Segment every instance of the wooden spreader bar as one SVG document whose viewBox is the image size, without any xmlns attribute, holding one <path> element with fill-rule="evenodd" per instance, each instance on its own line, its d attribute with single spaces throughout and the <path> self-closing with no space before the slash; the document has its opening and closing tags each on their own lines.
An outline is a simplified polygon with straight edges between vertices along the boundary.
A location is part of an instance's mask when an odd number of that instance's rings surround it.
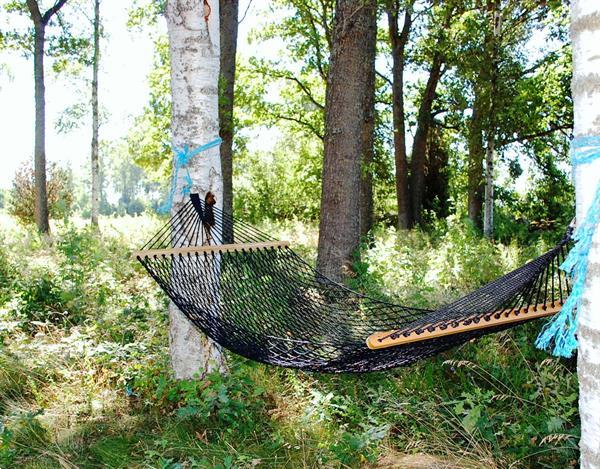
<svg viewBox="0 0 600 469">
<path fill-rule="evenodd" d="M 249 243 L 231 244 L 217 245 L 195 246 L 175 248 L 155 249 L 134 251 L 131 257 L 138 258 L 145 258 L 159 256 L 166 256 L 184 254 L 209 253 L 221 253 L 230 252 L 260 250 L 273 248 L 288 247 L 290 243 L 286 241 L 275 241 L 273 242 L 265 242 Z"/>
<path fill-rule="evenodd" d="M 377 332 L 369 336 L 366 341 L 368 347 L 374 350 L 379 349 L 438 338 L 449 335 L 461 333 L 535 319 L 553 315 L 559 312 L 562 307 L 562 303 L 557 301 L 553 306 L 550 304 L 540 304 L 521 309 L 497 311 L 486 321 L 482 316 L 484 315 L 473 316 L 457 321 L 459 324 L 455 326 L 448 325 L 444 330 L 439 326 L 435 326 L 433 331 L 427 330 L 427 325 L 421 326 L 422 332 L 419 334 L 412 332 L 406 336 L 399 334 L 399 337 L 394 338 L 388 337 L 396 331 L 392 330 L 381 332 Z M 480 319 L 477 323 L 473 322 L 478 316 Z M 469 324 L 464 324 L 468 319 L 472 320 Z M 500 317 L 496 318 L 497 313 Z"/>
</svg>

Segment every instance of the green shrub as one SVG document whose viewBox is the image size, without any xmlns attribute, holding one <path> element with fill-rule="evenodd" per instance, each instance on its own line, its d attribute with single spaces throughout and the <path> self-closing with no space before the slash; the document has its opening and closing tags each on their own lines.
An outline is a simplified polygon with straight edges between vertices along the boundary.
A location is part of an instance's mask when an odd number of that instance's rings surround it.
<svg viewBox="0 0 600 469">
<path fill-rule="evenodd" d="M 35 222 L 34 214 L 35 202 L 35 177 L 34 170 L 30 162 L 26 162 L 17 170 L 10 195 L 8 207 L 8 212 L 24 224 L 31 224 Z M 71 213 L 73 201 L 73 192 L 70 172 L 54 163 L 50 163 L 47 168 L 47 193 L 49 214 L 50 218 L 59 219 L 67 217 Z"/>
<path fill-rule="evenodd" d="M 64 299 L 64 293 L 54 275 L 47 270 L 43 269 L 35 269 L 28 279 L 19 281 L 15 286 L 18 290 L 18 295 L 19 299 L 17 312 L 27 321 L 24 325 L 26 329 L 32 330 L 35 326 L 35 322 L 59 324 L 64 322 L 68 316 L 68 311 Z"/>
</svg>

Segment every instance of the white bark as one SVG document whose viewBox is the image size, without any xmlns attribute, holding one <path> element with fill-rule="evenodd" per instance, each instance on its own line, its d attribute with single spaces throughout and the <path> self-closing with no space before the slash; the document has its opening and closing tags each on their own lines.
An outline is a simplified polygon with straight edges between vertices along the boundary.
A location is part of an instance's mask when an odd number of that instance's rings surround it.
<svg viewBox="0 0 600 469">
<path fill-rule="evenodd" d="M 493 235 L 494 194 L 494 158 L 495 154 L 494 147 L 494 139 L 492 135 L 488 140 L 486 151 L 486 177 L 484 203 L 484 225 L 483 230 L 485 237 L 491 239 Z"/>
<path fill-rule="evenodd" d="M 218 109 L 219 45 L 219 0 L 210 0 L 211 12 L 207 23 L 204 18 L 205 10 L 202 0 L 168 0 L 165 13 L 170 46 L 172 106 L 172 142 L 177 149 L 187 145 L 192 149 L 216 138 L 219 134 Z M 187 379 L 215 370 L 225 371 L 224 359 L 220 347 L 199 332 L 172 303 L 169 308 L 170 322 L 170 347 L 171 359 L 176 378 Z M 215 147 L 194 157 L 188 167 L 193 183 L 192 192 L 198 192 L 202 197 L 209 191 L 216 195 L 217 205 L 221 209 L 223 189 L 219 148 Z M 180 191 L 184 183 L 185 171 L 179 171 L 172 211 L 176 212 L 187 199 Z"/>
<path fill-rule="evenodd" d="M 580 385 L 580 398 L 579 405 L 581 420 L 581 468 L 600 468 L 600 237 L 597 229 L 593 246 L 590 254 L 587 279 L 582 308 L 579 315 L 578 338 L 579 342 L 578 363 L 578 374 Z M 596 0 L 573 0 L 571 7 L 571 36 L 573 48 L 573 73 L 572 90 L 574 105 L 574 137 L 593 136 L 600 136 L 600 53 L 598 47 L 600 43 L 600 2 Z M 589 164 L 581 165 L 575 170 L 576 205 L 577 219 L 582 220 L 594 196 L 600 180 L 600 159 Z"/>
<path fill-rule="evenodd" d="M 498 57 L 498 38 L 501 33 L 501 19 L 500 4 L 497 0 L 494 4 L 494 10 L 492 18 L 491 57 L 492 74 L 489 111 L 490 126 L 488 130 L 486 153 L 485 187 L 484 200 L 484 217 L 483 230 L 484 236 L 489 239 L 493 238 L 494 218 L 494 176 L 495 140 L 496 131 L 495 124 L 495 115 L 496 111 L 495 100 L 495 96 L 497 92 L 498 70 L 497 55 Z"/>
<path fill-rule="evenodd" d="M 92 179 L 91 196 L 91 221 L 92 225 L 97 227 L 99 223 L 100 189 L 99 144 L 99 114 L 98 91 L 98 78 L 100 55 L 100 0 L 95 0 L 94 4 L 93 37 L 94 50 L 92 68 L 92 131 L 91 154 L 91 175 Z"/>
</svg>

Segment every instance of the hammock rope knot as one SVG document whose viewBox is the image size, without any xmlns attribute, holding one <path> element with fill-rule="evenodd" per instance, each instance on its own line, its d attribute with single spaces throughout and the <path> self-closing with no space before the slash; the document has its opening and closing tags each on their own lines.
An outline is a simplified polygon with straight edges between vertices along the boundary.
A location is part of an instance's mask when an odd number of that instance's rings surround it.
<svg viewBox="0 0 600 469">
<path fill-rule="evenodd" d="M 163 214 L 170 213 L 172 208 L 175 196 L 177 184 L 179 177 L 179 172 L 183 167 L 186 170 L 185 181 L 181 188 L 181 196 L 189 196 L 193 185 L 191 176 L 187 167 L 191 160 L 200 153 L 207 150 L 220 145 L 223 141 L 219 136 L 209 142 L 194 149 L 190 149 L 189 144 L 182 147 L 171 146 L 174 153 L 174 167 L 171 187 L 167 201 L 157 211 Z"/>
</svg>

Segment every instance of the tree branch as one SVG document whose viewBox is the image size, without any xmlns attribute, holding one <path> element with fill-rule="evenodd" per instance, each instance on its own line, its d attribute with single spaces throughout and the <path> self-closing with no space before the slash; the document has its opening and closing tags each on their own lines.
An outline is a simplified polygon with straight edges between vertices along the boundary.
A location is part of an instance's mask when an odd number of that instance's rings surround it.
<svg viewBox="0 0 600 469">
<path fill-rule="evenodd" d="M 262 73 L 265 75 L 270 76 L 274 78 L 282 78 L 291 81 L 295 82 L 312 103 L 322 110 L 324 109 L 324 105 L 318 101 L 312 94 L 310 89 L 300 79 L 293 75 L 282 72 L 263 70 L 256 70 L 256 72 Z"/>
<path fill-rule="evenodd" d="M 299 118 L 278 114 L 273 114 L 273 118 L 289 121 L 294 122 L 303 126 L 307 128 L 316 136 L 321 140 L 324 140 L 324 136 L 311 124 Z"/>
<path fill-rule="evenodd" d="M 55 14 L 66 4 L 67 0 L 58 0 L 53 6 L 45 12 L 42 18 L 42 21 L 44 25 L 46 25 L 54 14 Z"/>
<path fill-rule="evenodd" d="M 568 130 L 572 128 L 572 125 L 568 124 L 560 124 L 543 131 L 537 132 L 532 134 L 524 135 L 520 135 L 516 137 L 508 139 L 498 142 L 500 146 L 505 146 L 516 142 L 520 142 L 550 135 L 557 131 Z"/>
<path fill-rule="evenodd" d="M 392 80 L 380 72 L 376 70 L 376 75 L 378 76 L 391 86 L 393 85 Z"/>
</svg>

